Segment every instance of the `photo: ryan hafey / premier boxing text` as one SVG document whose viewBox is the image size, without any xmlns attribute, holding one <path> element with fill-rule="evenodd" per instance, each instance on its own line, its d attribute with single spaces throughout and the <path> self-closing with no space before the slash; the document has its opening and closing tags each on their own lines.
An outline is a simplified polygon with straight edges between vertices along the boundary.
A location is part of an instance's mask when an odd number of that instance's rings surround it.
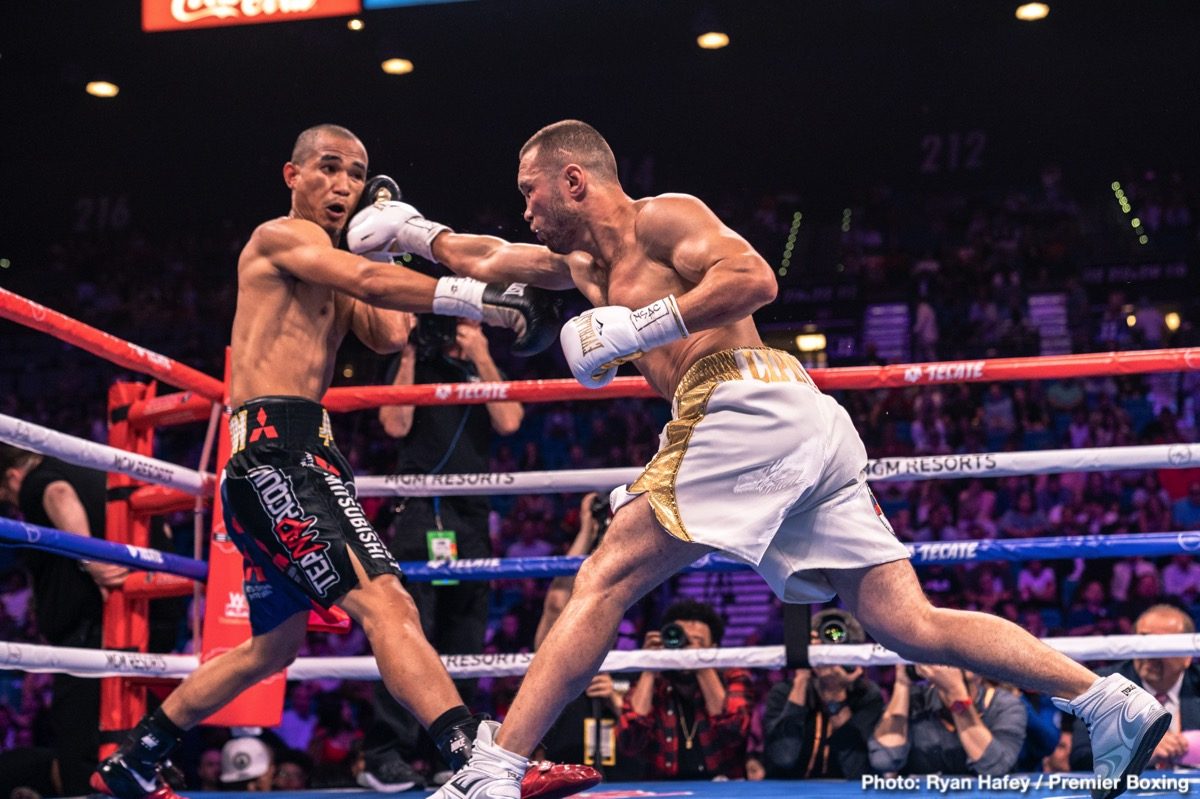
<svg viewBox="0 0 1200 799">
<path fill-rule="evenodd" d="M 864 775 L 859 779 L 863 791 L 897 792 L 920 791 L 941 794 L 983 791 L 1026 793 L 1032 790 L 1082 792 L 1100 789 L 1108 790 L 1120 783 L 1119 778 L 1101 778 L 1089 775 L 1062 773 L 1019 775 L 916 775 L 898 776 Z M 1137 776 L 1129 774 L 1124 781 L 1125 790 L 1189 794 L 1193 784 L 1185 777 L 1165 774 Z"/>
</svg>

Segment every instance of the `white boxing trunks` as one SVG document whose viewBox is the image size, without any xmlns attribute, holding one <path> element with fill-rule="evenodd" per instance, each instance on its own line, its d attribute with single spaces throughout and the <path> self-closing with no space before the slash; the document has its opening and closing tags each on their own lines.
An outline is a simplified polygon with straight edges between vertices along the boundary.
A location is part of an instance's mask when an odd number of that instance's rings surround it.
<svg viewBox="0 0 1200 799">
<path fill-rule="evenodd" d="M 864 479 L 867 454 L 847 412 L 833 399 L 821 393 L 798 361 L 787 353 L 767 348 L 746 348 L 719 352 L 701 358 L 685 373 L 674 395 L 673 417 L 661 433 L 660 448 L 637 480 L 614 490 L 609 500 L 614 511 L 644 492 L 660 524 L 673 536 L 720 550 L 753 565 L 780 598 L 788 602 L 821 602 L 835 595 L 822 570 L 860 568 L 910 557 L 907 548 L 897 540 Z"/>
</svg>

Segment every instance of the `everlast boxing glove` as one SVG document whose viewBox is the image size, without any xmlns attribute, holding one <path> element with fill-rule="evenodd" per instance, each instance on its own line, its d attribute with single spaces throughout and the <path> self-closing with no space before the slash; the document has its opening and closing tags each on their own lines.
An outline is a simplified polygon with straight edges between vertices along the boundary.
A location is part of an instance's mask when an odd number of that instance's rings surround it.
<svg viewBox="0 0 1200 799">
<path fill-rule="evenodd" d="M 560 339 L 564 354 L 573 374 L 580 383 L 589 388 L 600 388 L 611 382 L 619 365 L 640 358 L 647 350 L 687 337 L 688 333 L 674 296 L 668 296 L 635 311 L 621 306 L 608 306 L 595 308 L 571 319 L 561 327 Z"/>
<path fill-rule="evenodd" d="M 486 284 L 470 278 L 456 277 L 442 277 L 437 283 L 432 309 L 434 313 L 480 320 L 487 325 L 505 327 L 513 330 L 518 334 L 511 351 L 518 356 L 527 357 L 542 352 L 553 342 L 560 323 L 558 304 L 547 291 L 521 283 L 498 283 Z"/>
</svg>

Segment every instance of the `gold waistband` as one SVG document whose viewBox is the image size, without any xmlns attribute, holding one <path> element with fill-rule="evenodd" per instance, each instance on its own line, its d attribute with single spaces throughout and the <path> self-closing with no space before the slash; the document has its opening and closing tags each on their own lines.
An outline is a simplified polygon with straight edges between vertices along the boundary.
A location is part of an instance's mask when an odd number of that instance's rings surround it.
<svg viewBox="0 0 1200 799">
<path fill-rule="evenodd" d="M 695 362 L 682 377 L 676 390 L 674 398 L 676 402 L 696 388 L 705 384 L 745 379 L 766 382 L 800 382 L 816 388 L 807 372 L 795 357 L 782 351 L 767 347 L 730 349 L 706 355 Z"/>
</svg>

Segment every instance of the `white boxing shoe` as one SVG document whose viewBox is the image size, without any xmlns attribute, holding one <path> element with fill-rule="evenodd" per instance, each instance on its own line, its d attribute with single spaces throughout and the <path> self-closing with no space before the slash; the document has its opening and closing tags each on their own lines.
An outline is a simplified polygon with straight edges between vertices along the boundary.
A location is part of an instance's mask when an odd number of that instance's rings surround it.
<svg viewBox="0 0 1200 799">
<path fill-rule="evenodd" d="M 1093 799 L 1113 799 L 1126 789 L 1126 777 L 1139 775 L 1146 766 L 1157 745 L 1170 726 L 1171 716 L 1153 696 L 1120 674 L 1113 674 L 1096 681 L 1087 691 L 1073 700 L 1052 697 L 1053 704 L 1063 712 L 1071 713 L 1084 722 L 1089 733 L 1093 755 L 1093 768 L 1099 784 L 1091 792 Z"/>
<path fill-rule="evenodd" d="M 481 721 L 468 763 L 434 793 L 428 799 L 521 799 L 521 784 L 529 765 L 529 759 L 507 751 L 494 743 L 495 735 L 500 726 L 496 721 Z"/>
</svg>

